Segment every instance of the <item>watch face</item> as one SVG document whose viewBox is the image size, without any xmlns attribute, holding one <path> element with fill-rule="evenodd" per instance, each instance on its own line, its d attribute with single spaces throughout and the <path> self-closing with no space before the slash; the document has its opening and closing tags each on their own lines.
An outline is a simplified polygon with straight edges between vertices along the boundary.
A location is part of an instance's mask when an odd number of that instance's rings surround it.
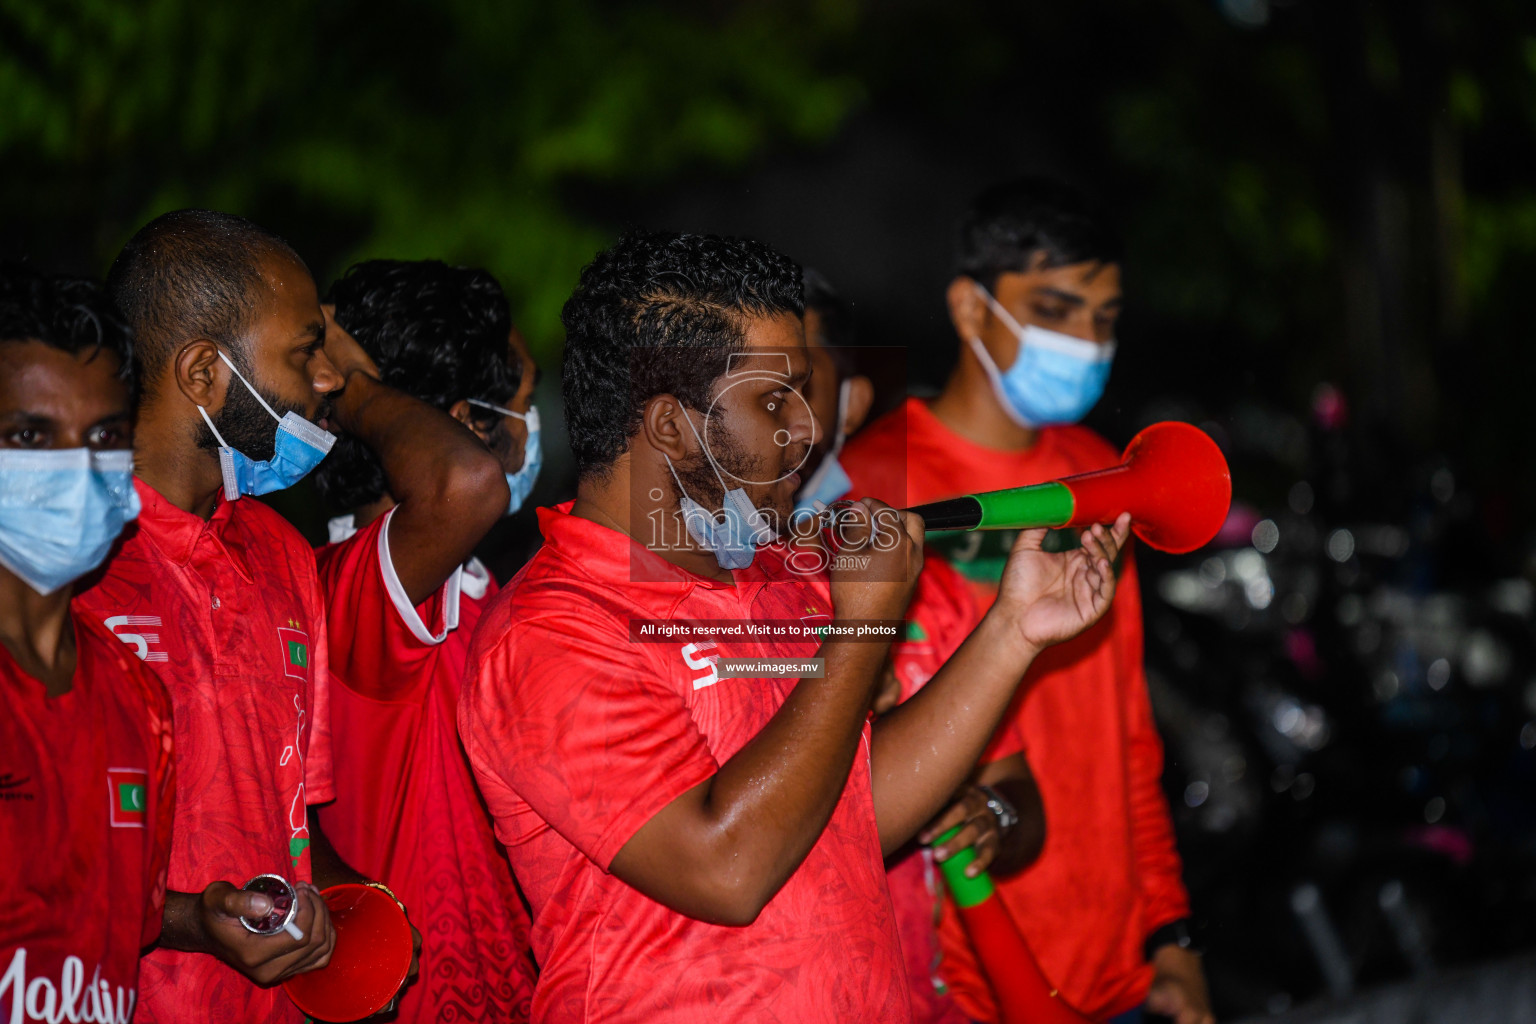
<svg viewBox="0 0 1536 1024">
<path fill-rule="evenodd" d="M 258 934 L 272 934 L 282 930 L 297 915 L 297 894 L 287 880 L 278 875 L 264 874 L 252 878 L 242 889 L 267 895 L 272 899 L 273 909 L 260 919 L 241 917 L 240 921 L 248 931 Z"/>
</svg>

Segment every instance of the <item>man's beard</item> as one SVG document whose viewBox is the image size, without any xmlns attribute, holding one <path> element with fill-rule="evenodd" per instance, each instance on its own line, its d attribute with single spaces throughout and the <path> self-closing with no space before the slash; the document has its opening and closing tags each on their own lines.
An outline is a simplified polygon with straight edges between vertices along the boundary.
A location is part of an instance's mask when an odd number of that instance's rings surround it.
<svg viewBox="0 0 1536 1024">
<path fill-rule="evenodd" d="M 255 462 L 269 461 L 275 454 L 277 423 L 249 389 L 236 378 L 231 378 L 223 409 L 211 419 L 227 445 Z M 215 450 L 221 445 L 200 417 L 196 442 L 200 449 Z M 264 398 L 280 418 L 289 410 L 303 417 L 303 410 L 263 393 Z M 251 375 L 242 368 L 248 379 Z"/>
<path fill-rule="evenodd" d="M 762 480 L 779 474 L 765 470 L 766 460 L 752 456 L 734 435 L 716 422 L 709 430 L 709 454 L 713 455 L 727 489 L 747 488 L 746 481 Z M 724 491 L 707 455 L 701 450 L 691 462 L 676 465 L 677 474 L 688 496 L 712 513 L 723 509 Z M 769 522 L 781 522 L 788 510 L 777 508 L 769 495 L 765 495 L 755 503 L 757 508 L 773 513 Z"/>
</svg>

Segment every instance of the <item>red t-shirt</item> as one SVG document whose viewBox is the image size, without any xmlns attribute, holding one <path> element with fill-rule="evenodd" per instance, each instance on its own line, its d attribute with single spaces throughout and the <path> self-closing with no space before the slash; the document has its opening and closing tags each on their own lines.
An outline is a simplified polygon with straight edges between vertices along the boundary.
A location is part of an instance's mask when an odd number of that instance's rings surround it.
<svg viewBox="0 0 1536 1024">
<path fill-rule="evenodd" d="M 399 1021 L 527 1021 L 535 974 L 529 954 L 529 920 L 505 855 L 497 842 L 457 737 L 456 715 L 471 633 L 495 584 L 481 568 L 460 569 L 428 600 L 413 608 L 393 568 L 386 525 L 394 510 L 351 536 L 317 550 L 320 578 L 329 600 L 336 801 L 320 810 L 324 833 L 345 860 L 363 874 L 384 881 L 405 904 L 424 938 L 418 980 L 406 989 L 399 1008 Z M 346 530 L 332 520 L 332 539 Z"/>
<path fill-rule="evenodd" d="M 102 628 L 74 605 L 70 607 L 78 657 L 70 691 L 50 698 L 41 682 L 24 673 L 4 646 L 0 645 L 0 858 L 9 875 L 0 902 L 0 1021 L 129 1021 L 137 998 L 140 950 L 158 937 L 162 922 L 175 793 L 170 700 L 160 683 Z"/>
<path fill-rule="evenodd" d="M 964 1024 L 968 1019 L 950 995 L 938 932 L 942 899 L 942 880 L 929 848 L 912 843 L 888 864 L 888 880 L 912 989 L 914 1024 Z M 903 702 L 920 690 L 964 641 L 981 618 L 976 603 L 958 575 L 940 557 L 928 556 L 906 615 L 906 636 L 891 647 L 891 658 L 901 689 Z M 1000 731 L 983 757 L 984 762 L 1017 753 L 1012 731 Z"/>
<path fill-rule="evenodd" d="M 178 787 L 168 885 L 171 890 L 196 893 L 218 879 L 240 886 L 257 873 L 276 873 L 293 880 L 311 880 L 307 804 L 332 800 L 326 626 L 312 549 L 275 510 L 251 497 L 228 502 L 221 497 L 209 521 L 175 507 L 141 479 L 135 480 L 143 508 L 115 556 L 77 602 L 156 672 L 173 700 Z M 139 1021 L 234 1022 L 298 1022 L 304 1017 L 279 988 L 260 988 L 212 955 L 156 949 L 141 960 Z"/>
<path fill-rule="evenodd" d="M 719 1021 L 906 1022 L 910 1017 L 907 979 L 886 884 L 872 797 L 867 735 L 828 825 L 798 869 L 749 927 L 707 924 L 673 911 L 620 881 L 607 870 L 619 849 L 665 805 L 705 780 L 765 727 L 797 683 L 789 679 L 720 679 L 714 667 L 719 657 L 811 657 L 815 641 L 775 638 L 663 643 L 631 642 L 630 622 L 637 619 L 824 620 L 831 609 L 825 583 L 791 574 L 779 549 L 766 549 L 728 585 L 698 577 L 664 563 L 618 532 L 569 514 L 569 505 L 538 512 L 546 544 L 489 608 L 476 633 L 460 720 L 460 736 L 533 911 L 533 949 L 542 970 L 533 1005 L 533 1020 L 714 1024 Z M 632 556 L 642 576 L 657 582 L 631 582 Z"/>
<path fill-rule="evenodd" d="M 1140 600 L 1133 554 L 1122 556 L 1117 597 L 1105 619 L 1080 637 L 1044 651 L 1028 674 L 1007 720 L 1029 758 L 1044 804 L 1047 825 L 1044 851 L 1031 867 L 998 883 L 998 892 L 1049 978 L 1073 1006 L 1091 1017 L 1108 1018 L 1143 1002 L 1153 974 L 1143 955 L 1143 941 L 1155 928 L 1189 914 L 1170 817 L 1161 787 L 1162 747 L 1153 722 L 1144 673 Z M 853 438 L 841 454 L 857 495 L 873 495 L 900 507 L 980 491 L 1030 484 L 1118 464 L 1120 453 L 1091 431 L 1078 425 L 1043 429 L 1030 449 L 1014 452 L 983 448 L 947 429 L 920 400 L 912 399 Z M 978 531 L 930 537 L 987 605 L 994 598 L 1013 532 Z M 960 1005 L 977 1019 L 996 1019 L 986 987 L 965 963 L 965 950 L 945 942 L 945 975 Z"/>
</svg>

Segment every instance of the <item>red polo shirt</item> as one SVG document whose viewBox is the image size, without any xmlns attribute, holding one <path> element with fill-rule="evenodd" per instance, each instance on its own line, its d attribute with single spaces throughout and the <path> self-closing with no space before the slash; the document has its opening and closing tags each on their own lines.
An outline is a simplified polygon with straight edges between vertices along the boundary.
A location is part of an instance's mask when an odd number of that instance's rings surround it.
<svg viewBox="0 0 1536 1024">
<path fill-rule="evenodd" d="M 221 496 L 209 521 L 175 507 L 141 479 L 135 480 L 143 507 L 116 555 L 77 601 L 155 672 L 172 698 L 178 784 L 168 885 L 173 890 L 196 893 L 218 879 L 241 885 L 257 873 L 278 873 L 292 880 L 311 880 L 307 804 L 332 800 L 325 617 L 312 551 L 301 535 L 275 511 L 252 497 L 227 503 Z M 260 988 L 212 955 L 156 949 L 141 961 L 139 1021 L 234 1022 L 301 1021 L 303 1016 L 279 988 Z"/>
<path fill-rule="evenodd" d="M 909 1021 L 908 985 L 886 883 L 871 793 L 868 734 L 828 825 L 800 866 L 751 926 L 725 927 L 697 921 L 657 903 L 608 873 L 612 858 L 642 825 L 683 792 L 704 781 L 763 729 L 796 685 L 795 679 L 719 679 L 714 666 L 719 656 L 811 657 L 815 641 L 740 638 L 711 643 L 631 642 L 631 619 L 814 619 L 831 611 L 825 583 L 793 575 L 776 549 L 766 549 L 728 585 L 700 578 L 662 562 L 618 532 L 569 514 L 569 505 L 538 512 L 546 543 L 488 610 L 477 629 L 460 717 L 460 733 L 504 845 L 533 908 L 533 950 L 542 970 L 533 1005 L 533 1020 L 666 1022 L 771 1021 Z M 631 582 L 632 557 L 645 577 L 658 582 Z"/>
<path fill-rule="evenodd" d="M 0 860 L 9 875 L 0 902 L 0 1021 L 129 1021 L 137 998 L 140 950 L 158 937 L 162 922 L 175 793 L 170 700 L 158 680 L 94 620 L 70 606 L 78 657 L 70 691 L 47 697 L 44 684 L 23 672 L 3 644 L 0 649 L 0 796 Z"/>
<path fill-rule="evenodd" d="M 1107 1018 L 1143 1003 L 1153 973 L 1143 956 L 1144 938 L 1159 926 L 1189 914 L 1172 826 L 1161 787 L 1162 746 L 1153 722 L 1144 673 L 1141 609 L 1133 554 L 1125 552 L 1115 602 L 1103 621 L 1073 641 L 1048 649 L 1030 669 L 1008 719 L 1028 757 L 1043 799 L 1047 825 L 1045 847 L 1038 860 L 1019 874 L 997 881 L 999 894 L 1049 977 L 1073 1006 L 1093 1018 Z M 1043 429 L 1030 449 L 1018 452 L 985 449 L 948 430 L 920 400 L 912 399 L 850 440 L 841 456 L 858 496 L 873 495 L 900 507 L 978 491 L 1031 484 L 1118 464 L 1120 454 L 1095 433 L 1078 425 Z M 994 598 L 1013 532 L 954 533 L 935 544 L 968 580 L 985 607 Z M 977 1019 L 995 1019 L 989 995 L 963 967 L 963 950 L 946 948 L 946 969 L 957 969 L 951 986 L 963 1008 Z"/>
<path fill-rule="evenodd" d="M 405 904 L 424 938 L 418 980 L 404 991 L 398 1012 L 400 1021 L 527 1021 L 535 974 L 529 952 L 529 921 L 505 854 L 496 840 L 457 736 L 456 716 L 471 634 L 496 584 L 478 563 L 459 570 L 429 599 L 413 607 L 396 573 L 390 553 L 389 511 L 359 531 L 350 531 L 351 516 L 331 522 L 333 542 L 316 552 L 321 580 L 329 599 L 336 801 L 321 810 L 324 833 L 347 862 L 365 875 L 384 881 Z"/>
</svg>

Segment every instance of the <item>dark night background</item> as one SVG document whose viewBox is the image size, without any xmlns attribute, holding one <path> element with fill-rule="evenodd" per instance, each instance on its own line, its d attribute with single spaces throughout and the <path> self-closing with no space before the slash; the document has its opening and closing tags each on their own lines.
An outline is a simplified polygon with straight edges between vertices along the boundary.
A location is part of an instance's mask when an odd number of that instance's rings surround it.
<svg viewBox="0 0 1536 1024">
<path fill-rule="evenodd" d="M 165 209 L 198 204 L 242 213 L 290 238 L 324 282 L 362 256 L 439 257 L 493 269 L 543 364 L 547 463 L 535 500 L 558 501 L 572 488 L 558 416 L 559 307 L 583 263 L 627 224 L 755 235 L 824 271 L 854 302 L 866 345 L 908 347 L 905 375 L 914 391 L 937 388 L 956 349 L 943 306 L 953 220 L 979 186 L 1024 171 L 1052 171 L 1086 187 L 1113 209 L 1128 238 L 1128 306 L 1108 395 L 1089 421 L 1118 444 L 1152 419 L 1187 418 L 1215 434 L 1233 463 L 1238 515 L 1213 548 L 1182 559 L 1147 556 L 1149 670 L 1169 753 L 1168 786 L 1206 939 L 1216 1008 L 1226 1019 L 1519 954 L 1536 946 L 1536 644 L 1528 389 L 1536 365 L 1527 324 L 1536 252 L 1536 9 L 1528 0 L 1178 0 L 703 2 L 190 3 L 186 0 L 0 0 L 0 255 L 98 275 L 136 226 Z M 485 552 L 504 577 L 537 541 L 528 512 L 493 533 Z M 315 536 L 323 518 L 300 491 L 275 502 Z"/>
</svg>

